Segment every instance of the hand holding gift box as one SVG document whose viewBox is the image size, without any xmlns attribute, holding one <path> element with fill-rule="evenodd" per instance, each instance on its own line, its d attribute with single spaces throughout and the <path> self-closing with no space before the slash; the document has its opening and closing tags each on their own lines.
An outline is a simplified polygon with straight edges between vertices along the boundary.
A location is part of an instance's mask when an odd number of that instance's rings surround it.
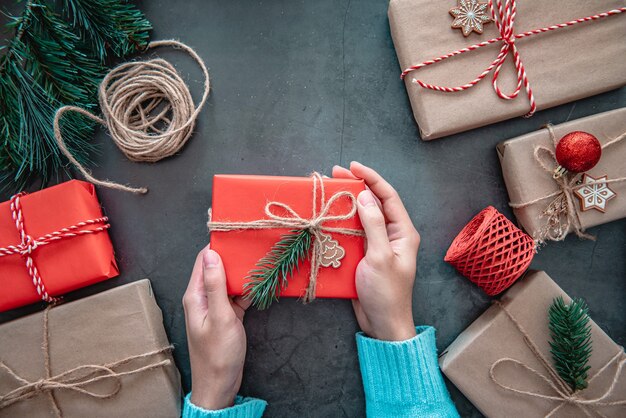
<svg viewBox="0 0 626 418">
<path fill-rule="evenodd" d="M 252 176 L 214 176 L 213 203 L 208 226 L 212 234 L 212 248 L 222 256 L 228 280 L 228 290 L 231 295 L 249 294 L 256 305 L 265 308 L 280 295 L 302 297 L 307 301 L 320 297 L 357 298 L 353 275 L 363 255 L 363 233 L 356 211 L 355 195 L 365 189 L 363 181 L 348 179 L 325 179 L 315 172 L 311 178 Z"/>
<path fill-rule="evenodd" d="M 616 344 L 591 320 L 590 327 L 593 350 L 589 359 L 588 388 L 574 393 L 551 366 L 550 333 L 548 322 L 548 309 L 555 298 L 562 297 L 568 304 L 572 300 L 543 272 L 531 272 L 503 295 L 500 301 L 491 307 L 464 331 L 440 356 L 440 365 L 443 372 L 472 402 L 487 417 L 508 416 L 519 416 L 532 417 L 556 416 L 579 417 L 593 416 L 620 417 L 626 402 L 626 374 L 624 370 L 626 359 L 623 349 Z"/>
<path fill-rule="evenodd" d="M 62 294 L 118 275 L 111 242 L 108 235 L 108 218 L 103 216 L 93 185 L 81 181 L 74 180 L 30 194 L 15 195 L 10 202 L 0 203 L 0 273 L 3 289 L 0 293 L 0 312 L 42 300 L 50 302 Z"/>
</svg>

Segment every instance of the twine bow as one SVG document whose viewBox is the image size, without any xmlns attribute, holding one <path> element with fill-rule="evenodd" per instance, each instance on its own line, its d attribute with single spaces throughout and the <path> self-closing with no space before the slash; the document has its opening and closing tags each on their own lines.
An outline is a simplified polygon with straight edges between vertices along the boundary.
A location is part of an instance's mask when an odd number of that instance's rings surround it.
<svg viewBox="0 0 626 418">
<path fill-rule="evenodd" d="M 106 216 L 81 222 L 76 224 L 42 236 L 34 238 L 26 232 L 20 198 L 27 194 L 22 192 L 13 196 L 10 201 L 10 208 L 15 225 L 20 237 L 21 242 L 17 245 L 9 245 L 5 247 L 0 247 L 0 257 L 15 255 L 19 255 L 24 258 L 29 275 L 38 294 L 44 302 L 53 302 L 59 299 L 50 296 L 43 282 L 32 257 L 33 252 L 38 248 L 60 240 L 66 239 L 88 234 L 98 233 L 106 230 L 111 227 Z M 92 225 L 101 225 L 92 229 Z"/>
<path fill-rule="evenodd" d="M 494 8 L 493 0 L 489 0 L 488 4 L 492 18 L 501 36 L 463 48 L 407 68 L 400 75 L 402 80 L 410 73 L 425 67 L 445 60 L 454 56 L 460 55 L 495 43 L 502 42 L 502 46 L 500 52 L 494 61 L 480 74 L 473 80 L 465 84 L 454 87 L 441 86 L 427 83 L 421 80 L 413 79 L 412 81 L 424 88 L 437 91 L 452 93 L 467 90 L 475 86 L 493 70 L 492 86 L 499 98 L 506 100 L 511 100 L 517 97 L 523 84 L 530 104 L 530 110 L 525 117 L 533 116 L 537 108 L 533 92 L 527 77 L 526 71 L 515 43 L 518 39 L 575 25 L 584 22 L 593 21 L 626 12 L 626 7 L 621 8 L 555 25 L 516 34 L 514 32 L 515 17 L 517 12 L 515 0 L 496 0 L 497 16 Z M 510 94 L 503 93 L 497 84 L 500 71 L 509 54 L 512 54 L 514 64 L 517 74 L 517 84 L 515 90 Z"/>
<path fill-rule="evenodd" d="M 601 396 L 591 399 L 580 398 L 579 393 L 574 393 L 570 387 L 564 382 L 532 341 L 528 333 L 506 307 L 499 301 L 494 301 L 494 304 L 500 307 L 522 335 L 525 342 L 537 359 L 548 372 L 547 376 L 518 360 L 510 358 L 502 358 L 493 363 L 489 371 L 491 380 L 502 389 L 521 395 L 530 397 L 558 402 L 558 405 L 545 415 L 546 418 L 550 417 L 565 405 L 573 405 L 583 412 L 588 417 L 593 417 L 592 412 L 601 417 L 606 417 L 595 409 L 598 407 L 606 407 L 626 405 L 626 400 L 605 401 L 613 392 L 619 380 L 623 368 L 626 363 L 623 347 L 601 368 L 589 379 L 589 383 L 604 372 L 610 365 L 617 361 L 616 370 L 610 385 Z M 556 395 L 547 395 L 539 392 L 522 390 L 501 383 L 496 377 L 496 371 L 499 366 L 506 363 L 517 365 L 548 384 L 554 391 Z"/>
<path fill-rule="evenodd" d="M 63 414 L 54 395 L 54 390 L 67 390 L 98 399 L 109 399 L 116 395 L 121 389 L 121 378 L 128 375 L 132 375 L 170 365 L 172 361 L 168 359 L 154 362 L 146 365 L 121 372 L 114 371 L 119 367 L 135 361 L 152 357 L 172 350 L 174 346 L 169 346 L 142 354 L 127 357 L 118 361 L 102 365 L 82 365 L 53 376 L 51 376 L 48 323 L 49 311 L 54 305 L 50 305 L 45 309 L 43 319 L 43 341 L 42 348 L 44 356 L 45 370 L 45 377 L 35 381 L 30 381 L 20 376 L 11 368 L 3 362 L 0 362 L 0 369 L 21 384 L 18 388 L 0 396 L 0 410 L 14 404 L 31 398 L 40 394 L 47 394 L 50 400 L 53 412 L 57 418 L 62 418 Z M 110 381 L 114 382 L 114 387 L 108 391 L 100 392 L 88 389 L 88 386 L 101 381 Z"/>
<path fill-rule="evenodd" d="M 311 255 L 311 268 L 309 276 L 309 282 L 304 297 L 304 302 L 309 302 L 315 299 L 315 295 L 318 273 L 323 260 L 322 245 L 324 232 L 333 233 L 343 235 L 365 237 L 364 230 L 338 227 L 328 227 L 325 223 L 335 221 L 342 221 L 350 219 L 355 216 L 357 209 L 355 196 L 347 191 L 341 191 L 334 194 L 326 201 L 324 181 L 319 173 L 315 172 L 311 175 L 312 181 L 312 216 L 308 219 L 302 217 L 286 203 L 271 201 L 265 205 L 264 212 L 268 219 L 262 219 L 246 222 L 213 221 L 211 210 L 209 210 L 209 221 L 207 225 L 210 232 L 216 231 L 223 232 L 241 230 L 255 230 L 285 228 L 296 230 L 307 230 L 312 234 Z M 350 199 L 350 208 L 346 213 L 330 215 L 331 210 L 338 200 L 344 197 Z M 318 188 L 321 202 L 318 211 Z M 285 214 L 278 214 L 275 209 L 281 209 Z"/>
<path fill-rule="evenodd" d="M 585 233 L 580 218 L 573 196 L 574 191 L 587 186 L 622 182 L 626 181 L 626 177 L 590 182 L 581 185 L 578 175 L 564 175 L 557 178 L 553 176 L 554 169 L 558 164 L 554 151 L 557 141 L 552 125 L 547 125 L 546 128 L 554 145 L 552 149 L 544 146 L 537 146 L 534 151 L 534 157 L 536 161 L 557 184 L 559 190 L 529 201 L 518 203 L 509 202 L 510 207 L 517 209 L 527 207 L 542 201 L 553 198 L 542 213 L 547 219 L 545 226 L 538 233 L 537 242 L 542 243 L 547 239 L 558 241 L 564 240 L 571 228 L 579 238 L 596 239 L 592 235 Z M 626 133 L 602 145 L 603 150 L 621 141 L 626 137 Z"/>
</svg>

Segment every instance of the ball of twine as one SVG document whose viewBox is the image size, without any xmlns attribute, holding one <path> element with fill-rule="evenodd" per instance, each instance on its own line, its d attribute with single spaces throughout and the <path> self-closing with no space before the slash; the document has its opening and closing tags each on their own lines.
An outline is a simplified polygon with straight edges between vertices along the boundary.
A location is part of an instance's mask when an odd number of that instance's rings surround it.
<svg viewBox="0 0 626 418">
<path fill-rule="evenodd" d="M 454 240 L 447 252 L 444 260 L 451 264 L 464 276 L 477 285 L 488 295 L 492 296 L 500 293 L 512 285 L 526 270 L 530 264 L 535 254 L 535 243 L 531 237 L 519 229 L 494 207 L 489 206 L 476 215 L 462 230 Z"/>
<path fill-rule="evenodd" d="M 173 40 L 151 42 L 146 49 L 169 46 L 186 51 L 201 67 L 204 77 L 204 92 L 197 107 L 194 103 L 189 88 L 172 64 L 162 58 L 124 63 L 116 67 L 105 76 L 99 87 L 99 102 L 103 117 L 97 116 L 84 109 L 73 106 L 64 106 L 57 110 L 54 122 L 55 137 L 61 150 L 67 157 L 89 181 L 102 186 L 137 193 L 147 193 L 147 188 L 134 188 L 110 181 L 98 180 L 73 157 L 63 140 L 59 122 L 65 112 L 77 112 L 107 127 L 113 141 L 129 160 L 139 162 L 156 162 L 177 153 L 185 144 L 191 136 L 198 116 L 209 95 L 210 84 L 208 71 L 203 61 L 194 50 L 186 45 Z"/>
</svg>

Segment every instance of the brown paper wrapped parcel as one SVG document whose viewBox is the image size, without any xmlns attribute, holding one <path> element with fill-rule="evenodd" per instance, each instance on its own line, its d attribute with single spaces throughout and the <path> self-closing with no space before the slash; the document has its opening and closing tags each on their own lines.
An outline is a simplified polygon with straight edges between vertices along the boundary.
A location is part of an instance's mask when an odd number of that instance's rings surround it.
<svg viewBox="0 0 626 418">
<path fill-rule="evenodd" d="M 163 327 L 161 312 L 154 299 L 149 280 L 142 280 L 50 309 L 48 323 L 49 333 L 50 376 L 56 376 L 80 366 L 108 364 L 168 347 L 169 343 Z M 51 392 L 63 417 L 179 417 L 181 397 L 180 377 L 170 352 L 166 352 L 135 360 L 111 369 L 116 373 L 128 372 L 159 363 L 166 365 L 119 377 L 120 390 L 109 398 L 101 399 L 64 388 L 56 388 Z M 45 378 L 45 360 L 42 352 L 43 336 L 43 311 L 0 326 L 0 361 L 24 381 L 19 381 L 5 369 L 0 369 L 0 398 L 19 387 Z M 37 392 L 30 397 L 0 409 L 0 417 L 57 417 L 48 392 Z M 116 386 L 114 379 L 104 379 L 81 388 L 91 392 L 101 394 L 112 393 Z"/>
<path fill-rule="evenodd" d="M 541 167 L 534 155 L 535 147 L 542 146 L 554 150 L 553 141 L 547 128 L 500 143 L 497 148 L 504 178 L 511 203 L 526 203 L 558 191 L 558 186 L 551 174 Z M 571 131 L 584 131 L 595 135 L 602 145 L 626 132 L 626 108 L 622 108 L 553 126 L 556 141 Z M 616 196 L 607 202 L 604 213 L 597 210 L 581 211 L 579 201 L 575 196 L 571 196 L 576 215 L 583 230 L 601 224 L 626 217 L 626 181 L 608 184 L 609 188 L 615 192 Z M 598 164 L 586 173 L 595 178 L 607 175 L 609 180 L 626 177 L 626 138 L 602 150 L 602 155 Z M 546 199 L 524 207 L 514 209 L 515 216 L 525 231 L 535 239 L 540 239 L 540 231 L 544 230 L 548 219 L 543 213 L 551 199 Z M 570 225 L 570 233 L 574 225 Z"/>
<path fill-rule="evenodd" d="M 599 20 L 519 39 L 516 43 L 536 100 L 538 111 L 600 93 L 626 85 L 626 51 L 626 12 Z M 497 96 L 491 84 L 492 73 L 474 87 L 461 92 L 449 93 L 427 90 L 411 81 L 416 78 L 428 83 L 452 87 L 464 84 L 474 79 L 496 58 L 502 46 L 501 42 L 465 53 L 408 74 L 404 79 L 415 118 L 419 126 L 422 139 L 429 140 L 461 132 L 526 114 L 529 110 L 529 102 L 524 90 L 514 100 L 503 100 Z M 448 53 L 500 36 L 493 22 L 486 24 L 482 36 L 474 32 L 465 38 L 460 30 L 451 28 L 453 19 L 448 10 L 458 5 L 456 0 L 390 0 L 388 12 L 390 27 L 401 70 Z M 566 22 L 626 6 L 625 0 L 563 0 L 557 1 L 526 0 L 518 2 L 514 30 L 516 34 Z M 517 83 L 517 75 L 511 54 L 502 68 L 498 80 L 501 90 L 505 93 L 512 93 Z"/>
<path fill-rule="evenodd" d="M 562 296 L 566 302 L 572 301 L 544 271 L 530 271 L 500 298 L 501 306 L 494 304 L 464 331 L 457 338 L 440 356 L 439 362 L 442 371 L 486 417 L 543 417 L 552 412 L 551 417 L 585 417 L 590 416 L 623 417 L 626 404 L 613 406 L 581 405 L 591 416 L 574 404 L 563 401 L 553 387 L 521 364 L 533 369 L 558 387 L 546 369 L 525 341 L 523 333 L 506 313 L 506 309 L 535 345 L 543 357 L 553 364 L 549 344 L 548 311 L 554 297 Z M 601 402 L 626 401 L 626 369 L 619 370 L 619 363 L 626 361 L 623 348 L 619 346 L 592 321 L 590 320 L 593 350 L 589 363 L 588 388 L 575 393 L 579 399 L 590 400 L 599 398 L 606 394 L 615 378 L 617 382 L 610 394 Z M 522 394 L 506 389 L 501 386 L 531 393 Z M 491 379 L 490 369 L 499 385 Z M 553 398 L 547 399 L 532 394 Z"/>
</svg>

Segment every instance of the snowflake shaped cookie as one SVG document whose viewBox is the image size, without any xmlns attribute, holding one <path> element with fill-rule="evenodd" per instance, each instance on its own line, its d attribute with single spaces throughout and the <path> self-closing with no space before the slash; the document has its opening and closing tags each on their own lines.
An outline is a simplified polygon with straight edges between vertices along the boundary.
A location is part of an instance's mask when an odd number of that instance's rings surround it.
<svg viewBox="0 0 626 418">
<path fill-rule="evenodd" d="M 488 3 L 483 3 L 476 0 L 459 0 L 459 4 L 458 7 L 453 8 L 448 12 L 455 18 L 452 24 L 451 28 L 458 28 L 462 29 L 463 35 L 467 37 L 472 31 L 482 34 L 483 32 L 483 25 L 490 22 L 491 19 L 488 15 Z"/>
<path fill-rule="evenodd" d="M 577 189 L 574 192 L 577 197 L 580 201 L 582 212 L 589 210 L 594 209 L 605 213 L 605 206 L 608 201 L 616 196 L 615 192 L 609 188 L 607 184 L 602 181 L 608 181 L 608 176 L 604 176 L 596 179 L 584 173 L 582 181 L 585 186 Z"/>
</svg>

